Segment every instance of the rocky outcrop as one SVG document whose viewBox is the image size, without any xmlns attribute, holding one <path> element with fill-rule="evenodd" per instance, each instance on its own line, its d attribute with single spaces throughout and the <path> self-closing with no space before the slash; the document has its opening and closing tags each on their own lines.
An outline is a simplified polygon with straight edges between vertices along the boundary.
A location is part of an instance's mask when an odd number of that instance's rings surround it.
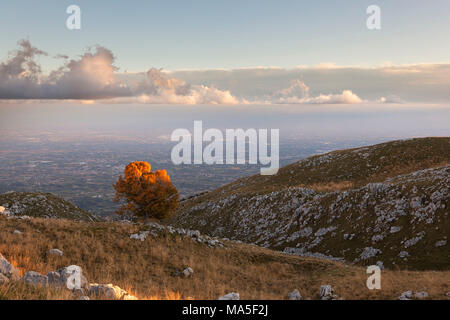
<svg viewBox="0 0 450 320">
<path fill-rule="evenodd" d="M 450 222 L 449 210 L 450 204 L 450 164 L 440 167 L 420 170 L 407 174 L 395 176 L 378 183 L 369 183 L 361 187 L 342 191 L 320 192 L 300 187 L 290 187 L 261 194 L 257 193 L 226 193 L 221 197 L 218 191 L 215 199 L 205 198 L 185 207 L 171 222 L 178 226 L 189 226 L 216 237 L 243 241 L 297 255 L 323 258 L 365 265 L 371 265 L 381 260 L 386 268 L 401 266 L 416 269 L 448 269 L 450 258 L 447 239 Z"/>
</svg>

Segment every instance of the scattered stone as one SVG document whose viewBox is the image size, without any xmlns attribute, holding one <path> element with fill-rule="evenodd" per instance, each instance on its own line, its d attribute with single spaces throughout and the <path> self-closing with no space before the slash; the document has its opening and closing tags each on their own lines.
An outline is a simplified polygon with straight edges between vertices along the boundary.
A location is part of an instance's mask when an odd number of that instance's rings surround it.
<svg viewBox="0 0 450 320">
<path fill-rule="evenodd" d="M 63 252 L 61 250 L 54 248 L 55 249 L 50 249 L 48 252 L 48 254 L 52 255 L 61 256 L 63 255 Z"/>
<path fill-rule="evenodd" d="M 447 243 L 447 241 L 445 240 L 439 240 L 441 241 L 437 241 L 435 244 L 435 247 L 441 247 L 446 245 Z"/>
<path fill-rule="evenodd" d="M 19 270 L 16 268 L 7 260 L 0 254 L 0 274 L 2 274 L 12 280 L 19 280 L 20 278 Z"/>
<path fill-rule="evenodd" d="M 218 300 L 240 300 L 240 296 L 239 293 L 236 293 L 233 292 L 229 293 L 221 297 L 220 296 Z"/>
<path fill-rule="evenodd" d="M 335 300 L 339 297 L 334 293 L 334 291 L 331 286 L 332 285 L 322 285 L 320 288 L 320 296 L 321 300 Z"/>
<path fill-rule="evenodd" d="M 429 297 L 429 295 L 428 293 L 424 291 L 420 292 L 416 292 L 410 290 L 403 292 L 398 298 L 399 300 L 403 300 L 420 299 L 424 299 Z"/>
<path fill-rule="evenodd" d="M 390 228 L 390 233 L 395 233 L 399 232 L 402 228 L 401 226 L 394 226 Z"/>
<path fill-rule="evenodd" d="M 136 234 L 132 234 L 130 237 L 130 239 L 140 240 L 141 241 L 145 241 L 145 240 L 150 232 L 148 231 L 143 231 L 141 232 Z"/>
<path fill-rule="evenodd" d="M 17 235 L 21 235 L 22 233 L 22 232 L 18 230 L 15 230 L 14 229 L 13 234 Z"/>
<path fill-rule="evenodd" d="M 187 268 L 182 271 L 183 276 L 186 278 L 190 277 L 194 272 L 192 268 L 190 267 Z"/>
<path fill-rule="evenodd" d="M 300 293 L 296 288 L 295 290 L 293 290 L 290 294 L 289 292 L 288 299 L 291 300 L 303 300 L 303 299 Z"/>
<path fill-rule="evenodd" d="M 409 290 L 410 291 L 403 292 L 398 298 L 398 300 L 411 300 L 413 297 L 413 292 Z"/>
<path fill-rule="evenodd" d="M 399 253 L 399 257 L 403 259 L 408 257 L 409 255 L 410 254 L 406 251 L 402 251 Z"/>
<path fill-rule="evenodd" d="M 384 263 L 381 261 L 377 261 L 376 264 L 381 270 L 384 270 L 385 268 Z"/>
<path fill-rule="evenodd" d="M 419 299 L 424 299 L 430 296 L 429 295 L 427 292 L 417 292 L 414 294 L 414 298 Z"/>
<path fill-rule="evenodd" d="M 92 283 L 94 284 L 90 284 L 90 287 L 89 294 L 94 295 L 99 297 L 103 297 L 107 299 L 116 300 L 137 300 L 137 297 L 131 295 L 126 291 L 117 286 L 115 286 L 112 284 L 102 284 Z"/>
<path fill-rule="evenodd" d="M 47 286 L 48 284 L 48 277 L 37 272 L 33 271 L 28 271 L 21 280 L 22 281 L 28 284 L 34 285 Z"/>
</svg>

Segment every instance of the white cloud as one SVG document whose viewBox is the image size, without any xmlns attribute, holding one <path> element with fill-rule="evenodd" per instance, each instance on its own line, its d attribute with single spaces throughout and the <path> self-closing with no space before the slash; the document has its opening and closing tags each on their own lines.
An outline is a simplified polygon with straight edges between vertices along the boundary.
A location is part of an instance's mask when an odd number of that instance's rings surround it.
<svg viewBox="0 0 450 320">
<path fill-rule="evenodd" d="M 67 62 L 61 67 L 47 75 L 43 75 L 39 65 L 35 60 L 35 56 L 47 54 L 32 46 L 28 40 L 23 40 L 18 43 L 20 47 L 9 60 L 0 64 L 0 99 L 5 100 L 47 100 L 58 99 L 87 101 L 91 103 L 95 100 L 115 102 L 131 102 L 169 104 L 236 104 L 242 102 L 235 97 L 227 90 L 219 90 L 213 86 L 197 85 L 191 85 L 182 80 L 169 76 L 160 70 L 153 68 L 147 71 L 145 78 L 135 83 L 123 81 L 116 73 L 117 69 L 114 65 L 114 56 L 111 51 L 100 46 L 88 51 L 78 59 L 74 59 Z"/>
<path fill-rule="evenodd" d="M 276 67 L 251 67 L 232 69 L 163 71 L 155 68 L 135 74 L 120 73 L 114 64 L 115 57 L 112 52 L 100 46 L 95 47 L 76 59 L 69 60 L 66 56 L 56 55 L 55 58 L 64 58 L 63 66 L 47 75 L 43 74 L 35 58 L 46 53 L 32 46 L 28 40 L 21 40 L 18 48 L 5 62 L 0 63 L 0 101 L 45 100 L 74 100 L 89 103 L 100 101 L 111 103 L 127 102 L 136 103 L 181 104 L 225 104 L 229 105 L 250 103 L 313 104 L 356 104 L 369 101 L 388 104 L 395 104 L 408 102 L 419 103 L 448 103 L 450 99 L 450 63 L 402 65 L 385 64 L 379 67 L 339 66 L 333 63 L 324 63 L 310 67 L 299 67 L 291 69 Z"/>
</svg>

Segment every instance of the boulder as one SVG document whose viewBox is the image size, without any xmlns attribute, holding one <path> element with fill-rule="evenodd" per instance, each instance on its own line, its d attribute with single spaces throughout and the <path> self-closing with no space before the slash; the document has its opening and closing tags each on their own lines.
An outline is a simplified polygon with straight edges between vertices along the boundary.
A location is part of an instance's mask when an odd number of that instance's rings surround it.
<svg viewBox="0 0 450 320">
<path fill-rule="evenodd" d="M 411 300 L 413 297 L 413 293 L 410 289 L 409 291 L 403 292 L 398 298 L 398 300 Z"/>
<path fill-rule="evenodd" d="M 21 280 L 22 281 L 28 284 L 34 285 L 47 286 L 48 284 L 48 280 L 47 276 L 34 271 L 28 271 Z"/>
<path fill-rule="evenodd" d="M 149 233 L 149 231 L 144 231 L 142 232 L 141 232 L 137 234 L 132 234 L 130 237 L 130 239 L 133 239 L 143 241 L 146 239 Z"/>
<path fill-rule="evenodd" d="M 218 300 L 240 300 L 240 296 L 239 293 L 236 293 L 233 292 L 229 293 L 221 297 L 220 296 Z"/>
<path fill-rule="evenodd" d="M 89 284 L 82 272 L 82 268 L 76 265 L 72 265 L 58 270 L 57 272 L 60 276 L 59 286 L 64 287 L 70 290 L 80 289 L 84 289 L 89 290 Z M 51 280 L 54 280 L 58 277 L 54 274 L 55 278 Z"/>
<path fill-rule="evenodd" d="M 403 292 L 398 298 L 398 300 L 403 300 L 420 299 L 424 299 L 429 297 L 429 295 L 428 293 L 423 291 L 421 292 L 416 292 L 410 290 Z"/>
<path fill-rule="evenodd" d="M 295 290 L 293 290 L 290 294 L 289 292 L 288 299 L 291 300 L 303 300 L 303 299 L 300 293 L 296 288 Z"/>
<path fill-rule="evenodd" d="M 2 274 L 12 280 L 19 280 L 20 278 L 19 270 L 16 268 L 7 260 L 0 254 L 0 274 Z"/>
<path fill-rule="evenodd" d="M 94 284 L 90 284 L 90 287 L 89 294 L 95 296 L 113 300 L 136 300 L 138 299 L 134 296 L 130 295 L 127 291 L 124 290 L 119 287 L 112 284 L 102 284 L 92 283 Z"/>
<path fill-rule="evenodd" d="M 320 288 L 320 296 L 321 300 L 334 300 L 338 298 L 338 297 L 334 292 L 334 291 L 331 286 L 332 285 L 322 285 Z"/>
<path fill-rule="evenodd" d="M 63 254 L 64 253 L 60 250 L 55 248 L 51 249 L 48 252 L 48 254 L 53 255 L 62 256 Z"/>
<path fill-rule="evenodd" d="M 21 235 L 22 233 L 22 232 L 18 230 L 14 230 L 13 233 L 15 235 Z"/>
<path fill-rule="evenodd" d="M 183 276 L 186 278 L 190 277 L 194 272 L 192 268 L 189 267 L 185 269 L 182 272 Z"/>
</svg>

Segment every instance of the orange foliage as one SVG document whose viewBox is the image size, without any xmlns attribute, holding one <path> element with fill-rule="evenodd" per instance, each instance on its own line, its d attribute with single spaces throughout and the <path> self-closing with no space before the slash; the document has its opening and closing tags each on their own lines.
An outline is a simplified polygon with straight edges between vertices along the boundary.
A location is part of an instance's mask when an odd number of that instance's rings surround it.
<svg viewBox="0 0 450 320">
<path fill-rule="evenodd" d="M 151 166 L 148 162 L 138 161 L 127 165 L 124 171 L 124 177 L 120 176 L 114 186 L 116 193 L 115 201 L 125 200 L 125 202 L 118 211 L 119 214 L 130 214 L 147 219 L 149 218 L 162 219 L 167 217 L 174 213 L 178 205 L 179 194 L 177 190 L 172 184 L 169 176 L 165 170 L 158 170 L 155 172 L 151 172 Z"/>
</svg>

